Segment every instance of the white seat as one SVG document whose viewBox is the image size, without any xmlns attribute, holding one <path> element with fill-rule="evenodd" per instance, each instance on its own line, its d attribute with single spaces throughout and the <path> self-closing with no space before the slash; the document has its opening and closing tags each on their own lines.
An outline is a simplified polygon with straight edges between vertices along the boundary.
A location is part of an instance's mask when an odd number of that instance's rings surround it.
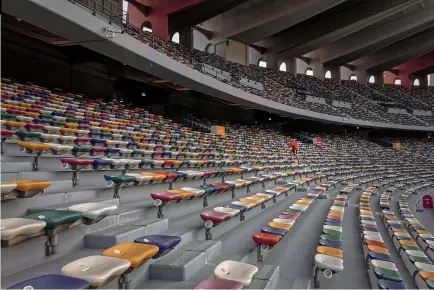
<svg viewBox="0 0 434 290">
<path fill-rule="evenodd" d="M 394 212 L 386 210 L 384 210 L 383 213 L 387 215 L 394 215 Z"/>
<path fill-rule="evenodd" d="M 393 234 L 398 237 L 411 237 L 408 233 L 396 232 Z"/>
<path fill-rule="evenodd" d="M 256 196 L 263 197 L 267 199 L 269 199 L 273 198 L 273 195 L 269 194 L 261 193 L 257 193 Z"/>
<path fill-rule="evenodd" d="M 363 234 L 366 235 L 380 236 L 381 238 L 381 234 L 377 232 L 365 231 L 363 231 Z"/>
<path fill-rule="evenodd" d="M 6 219 L 1 219 L 0 222 L 1 240 L 9 241 L 17 237 L 22 236 L 21 238 L 23 239 L 28 236 L 35 234 L 44 229 L 46 225 L 45 221 L 21 218 L 10 218 Z"/>
<path fill-rule="evenodd" d="M 380 260 L 374 259 L 372 259 L 371 262 L 371 264 L 375 267 L 386 269 L 397 271 L 397 269 L 394 263 Z"/>
<path fill-rule="evenodd" d="M 344 212 L 344 208 L 342 207 L 333 206 L 329 209 L 333 211 Z"/>
<path fill-rule="evenodd" d="M 381 236 L 377 235 L 373 235 L 369 234 L 370 235 L 364 235 L 364 239 L 366 240 L 370 240 L 375 241 L 383 242 L 383 240 Z"/>
<path fill-rule="evenodd" d="M 292 205 L 289 207 L 290 209 L 299 210 L 305 211 L 308 207 L 309 206 L 295 205 L 296 204 Z"/>
<path fill-rule="evenodd" d="M 102 158 L 103 160 L 107 160 L 112 161 L 112 165 L 117 166 L 121 166 L 129 163 L 129 160 L 127 159 L 114 159 L 106 158 Z"/>
<path fill-rule="evenodd" d="M 90 285 L 96 287 L 104 285 L 106 281 L 112 277 L 120 275 L 126 271 L 130 267 L 131 263 L 127 260 L 111 257 L 96 255 L 94 256 L 90 256 L 76 260 L 66 265 L 61 268 L 61 273 L 64 275 L 88 281 Z"/>
<path fill-rule="evenodd" d="M 202 196 L 206 191 L 202 189 L 193 188 L 189 187 L 184 187 L 180 189 L 182 190 L 192 192 L 194 196 Z"/>
<path fill-rule="evenodd" d="M 420 257 L 428 257 L 421 251 L 409 250 L 405 250 L 406 253 L 411 256 Z"/>
<path fill-rule="evenodd" d="M 17 187 L 17 184 L 15 183 L 2 183 L 1 185 L 0 183 L 1 193 L 2 194 L 4 194 L 9 193 Z"/>
<path fill-rule="evenodd" d="M 429 234 L 420 234 L 419 236 L 424 239 L 433 238 L 434 238 L 433 235 Z"/>
<path fill-rule="evenodd" d="M 331 271 L 338 272 L 343 271 L 344 267 L 343 264 L 343 260 L 339 258 L 322 254 L 316 254 L 315 257 L 315 264 L 318 268 L 323 270 L 328 269 L 333 270 Z"/>
<path fill-rule="evenodd" d="M 242 202 L 238 201 L 235 201 L 231 202 L 232 204 L 246 207 L 251 208 L 253 207 L 253 204 L 249 203 Z"/>
<path fill-rule="evenodd" d="M 241 283 L 245 286 L 249 286 L 253 277 L 258 271 L 258 267 L 248 264 L 230 260 L 226 260 L 217 265 L 214 271 L 215 278 L 230 280 L 237 281 Z"/>
<path fill-rule="evenodd" d="M 68 207 L 68 211 L 73 211 L 82 212 L 83 216 L 90 219 L 95 219 L 100 216 L 105 215 L 105 216 L 110 214 L 116 211 L 118 207 L 115 205 L 107 203 L 82 203 L 84 204 L 79 204 Z"/>
<path fill-rule="evenodd" d="M 148 181 L 152 180 L 153 177 L 151 176 L 139 174 L 132 173 L 128 173 L 124 175 L 129 176 L 135 177 L 137 182 L 141 182 Z"/>
<path fill-rule="evenodd" d="M 280 218 L 276 218 L 272 220 L 274 221 L 272 222 L 275 222 L 280 223 L 293 225 L 295 222 L 295 220 L 293 219 L 286 219 Z"/>
<path fill-rule="evenodd" d="M 414 264 L 415 266 L 418 270 L 419 271 L 434 272 L 434 265 L 432 264 L 428 264 L 419 262 L 415 262 Z"/>
<path fill-rule="evenodd" d="M 325 225 L 324 224 L 323 229 L 326 229 L 331 230 L 338 231 L 342 232 L 342 227 L 337 226 Z"/>
<path fill-rule="evenodd" d="M 239 214 L 240 212 L 240 210 L 236 209 L 229 208 L 223 207 L 216 207 L 215 206 L 214 211 L 222 213 L 225 213 L 231 216 L 232 217 L 233 217 Z"/>
<path fill-rule="evenodd" d="M 73 147 L 73 146 L 64 145 L 55 143 L 45 143 L 45 144 L 50 146 L 50 150 L 51 149 L 55 151 L 59 151 L 64 152 L 72 151 Z"/>
</svg>

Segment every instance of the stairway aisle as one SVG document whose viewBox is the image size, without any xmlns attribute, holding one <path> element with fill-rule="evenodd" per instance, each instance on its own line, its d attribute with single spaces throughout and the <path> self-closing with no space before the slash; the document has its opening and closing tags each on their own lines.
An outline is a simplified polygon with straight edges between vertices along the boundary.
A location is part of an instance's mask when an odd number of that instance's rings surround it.
<svg viewBox="0 0 434 290">
<path fill-rule="evenodd" d="M 360 224 L 358 210 L 359 212 L 358 205 L 360 197 L 362 191 L 358 190 L 348 194 L 348 207 L 345 209 L 343 227 L 343 246 L 344 266 L 344 270 L 334 276 L 326 282 L 321 284 L 321 288 L 326 289 L 334 288 L 337 289 L 367 289 L 371 288 L 369 281 L 369 278 L 362 248 L 362 242 L 360 236 Z"/>
<path fill-rule="evenodd" d="M 400 253 L 396 249 L 389 235 L 381 215 L 381 209 L 379 204 L 380 200 L 381 193 L 385 190 L 380 190 L 377 194 L 377 196 L 371 196 L 371 206 L 379 232 L 380 232 L 395 265 L 397 267 L 400 274 L 403 279 L 404 284 L 406 285 L 408 289 L 416 289 L 418 288 L 413 279 L 402 260 Z M 396 203 L 391 202 L 392 210 L 396 213 L 394 206 L 396 207 Z"/>
<path fill-rule="evenodd" d="M 408 199 L 409 206 L 412 212 L 419 221 L 433 236 L 434 234 L 434 209 L 426 209 L 425 208 L 423 212 L 418 212 L 417 213 L 416 208 L 414 203 L 421 197 L 432 192 L 432 190 L 428 189 L 418 194 L 410 195 Z"/>
</svg>

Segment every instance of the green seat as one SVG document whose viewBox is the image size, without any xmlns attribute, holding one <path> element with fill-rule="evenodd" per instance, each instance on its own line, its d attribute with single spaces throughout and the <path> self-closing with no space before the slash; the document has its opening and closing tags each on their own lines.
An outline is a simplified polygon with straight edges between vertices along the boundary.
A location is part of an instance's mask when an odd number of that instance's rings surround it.
<svg viewBox="0 0 434 290">
<path fill-rule="evenodd" d="M 79 220 L 82 216 L 82 213 L 80 212 L 61 210 L 53 210 L 49 211 L 41 212 L 31 214 L 25 217 L 26 219 L 41 220 L 46 222 L 46 229 L 53 229 L 59 226 L 63 225 L 72 224 Z"/>
<path fill-rule="evenodd" d="M 228 172 L 225 170 L 216 170 L 217 172 L 216 176 L 222 176 Z"/>
<path fill-rule="evenodd" d="M 114 135 L 112 133 L 106 132 L 101 132 L 101 138 L 105 139 L 103 138 L 107 137 L 111 137 Z"/>
<path fill-rule="evenodd" d="M 205 194 L 209 194 L 214 192 L 214 188 L 205 187 L 203 186 L 199 186 L 198 189 L 203 190 L 205 190 Z"/>
<path fill-rule="evenodd" d="M 378 267 L 374 267 L 374 272 L 377 278 L 380 279 L 384 279 L 398 282 L 402 282 L 402 278 L 399 273 L 400 272 L 388 269 Z"/>
<path fill-rule="evenodd" d="M 140 165 L 141 166 L 152 166 L 154 163 L 152 159 L 142 159 Z"/>
<path fill-rule="evenodd" d="M 434 289 L 434 280 L 427 280 L 426 283 L 428 288 L 430 289 Z"/>
<path fill-rule="evenodd" d="M 15 134 L 21 138 L 39 138 L 41 135 L 41 133 L 37 132 L 18 131 Z"/>
<path fill-rule="evenodd" d="M 418 247 L 414 246 L 401 245 L 401 247 L 405 250 L 409 250 L 420 251 L 420 249 Z"/>
<path fill-rule="evenodd" d="M 53 116 L 49 114 L 40 114 L 39 117 L 41 119 L 49 120 L 53 119 Z"/>
<path fill-rule="evenodd" d="M 1 114 L 1 119 L 6 120 L 15 120 L 16 118 L 16 116 L 15 115 L 3 112 Z"/>
<path fill-rule="evenodd" d="M 79 152 L 81 153 L 90 152 L 92 148 L 93 147 L 87 146 L 73 146 L 73 150 L 71 151 L 75 152 Z"/>
<path fill-rule="evenodd" d="M 364 217 L 363 216 L 362 220 L 367 221 L 375 221 L 375 219 L 374 218 Z"/>
<path fill-rule="evenodd" d="M 331 241 L 342 241 L 342 236 L 335 236 L 326 234 L 322 234 L 320 237 L 320 239 L 325 239 Z"/>
<path fill-rule="evenodd" d="M 323 233 L 328 235 L 330 236 L 334 236 L 341 237 L 341 239 L 343 234 L 342 232 L 329 229 L 323 229 Z"/>
<path fill-rule="evenodd" d="M 133 176 L 123 175 L 104 175 L 105 180 L 110 181 L 112 181 L 116 183 L 126 183 L 135 182 L 136 180 L 137 179 Z"/>
<path fill-rule="evenodd" d="M 71 117 L 72 118 L 68 118 L 67 117 L 66 122 L 73 123 L 78 123 L 79 120 Z M 73 116 L 72 114 L 71 116 Z"/>
<path fill-rule="evenodd" d="M 53 126 L 60 127 L 64 127 L 65 123 L 65 122 L 58 121 L 52 120 L 54 121 L 49 121 L 49 123 Z"/>
<path fill-rule="evenodd" d="M 431 262 L 427 257 L 423 257 L 413 256 L 409 255 L 409 258 L 412 263 L 418 262 L 422 263 L 431 264 Z"/>
</svg>

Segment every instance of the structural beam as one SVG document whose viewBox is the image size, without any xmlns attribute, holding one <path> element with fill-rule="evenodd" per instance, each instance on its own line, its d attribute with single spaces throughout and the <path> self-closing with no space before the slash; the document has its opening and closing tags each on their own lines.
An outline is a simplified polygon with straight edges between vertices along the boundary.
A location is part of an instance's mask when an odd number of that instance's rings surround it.
<svg viewBox="0 0 434 290">
<path fill-rule="evenodd" d="M 353 0 L 347 2 L 291 28 L 269 38 L 257 43 L 268 48 L 273 52 L 278 53 L 280 57 L 294 57 L 305 54 L 321 47 L 322 45 L 333 42 L 356 32 L 383 19 L 420 2 L 422 0 L 397 0 L 379 1 L 375 0 L 365 1 Z"/>
<path fill-rule="evenodd" d="M 360 31 L 323 47 L 318 50 L 322 62 L 339 65 L 343 65 L 364 56 L 372 53 L 382 48 L 409 37 L 430 27 L 434 26 L 434 2 L 431 2 L 420 10 L 415 13 L 408 14 L 395 20 L 380 26 L 374 25 Z"/>
</svg>

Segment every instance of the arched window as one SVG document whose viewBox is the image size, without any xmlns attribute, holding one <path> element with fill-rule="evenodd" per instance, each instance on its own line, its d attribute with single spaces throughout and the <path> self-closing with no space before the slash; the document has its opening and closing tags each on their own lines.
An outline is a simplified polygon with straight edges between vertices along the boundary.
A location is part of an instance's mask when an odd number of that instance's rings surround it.
<svg viewBox="0 0 434 290">
<path fill-rule="evenodd" d="M 146 32 L 152 33 L 152 25 L 149 21 L 145 21 L 147 22 L 144 22 L 142 29 L 145 33 Z"/>
<path fill-rule="evenodd" d="M 372 75 L 369 79 L 369 81 L 367 82 L 371 83 L 375 83 L 375 77 Z"/>
<path fill-rule="evenodd" d="M 354 81 L 357 82 L 357 76 L 355 75 L 351 75 L 350 77 L 350 81 Z"/>
<path fill-rule="evenodd" d="M 331 71 L 328 70 L 325 74 L 325 78 L 327 79 L 331 79 Z"/>
<path fill-rule="evenodd" d="M 401 85 L 401 79 L 395 79 L 394 81 L 394 85 Z"/>
<path fill-rule="evenodd" d="M 419 79 L 415 79 L 413 83 L 413 86 L 420 86 L 420 82 Z"/>
<path fill-rule="evenodd" d="M 172 42 L 178 43 L 179 45 L 179 41 L 180 35 L 177 31 L 174 35 L 173 33 L 172 40 L 171 38 Z"/>
<path fill-rule="evenodd" d="M 279 68 L 280 71 L 282 71 L 286 72 L 287 68 L 286 67 L 286 63 L 284 62 L 282 62 Z"/>
<path fill-rule="evenodd" d="M 266 68 L 267 66 L 267 62 L 263 60 L 260 60 L 258 64 L 260 68 L 261 67 Z"/>
<path fill-rule="evenodd" d="M 305 74 L 308 76 L 313 76 L 313 72 L 312 68 L 307 68 Z"/>
</svg>

